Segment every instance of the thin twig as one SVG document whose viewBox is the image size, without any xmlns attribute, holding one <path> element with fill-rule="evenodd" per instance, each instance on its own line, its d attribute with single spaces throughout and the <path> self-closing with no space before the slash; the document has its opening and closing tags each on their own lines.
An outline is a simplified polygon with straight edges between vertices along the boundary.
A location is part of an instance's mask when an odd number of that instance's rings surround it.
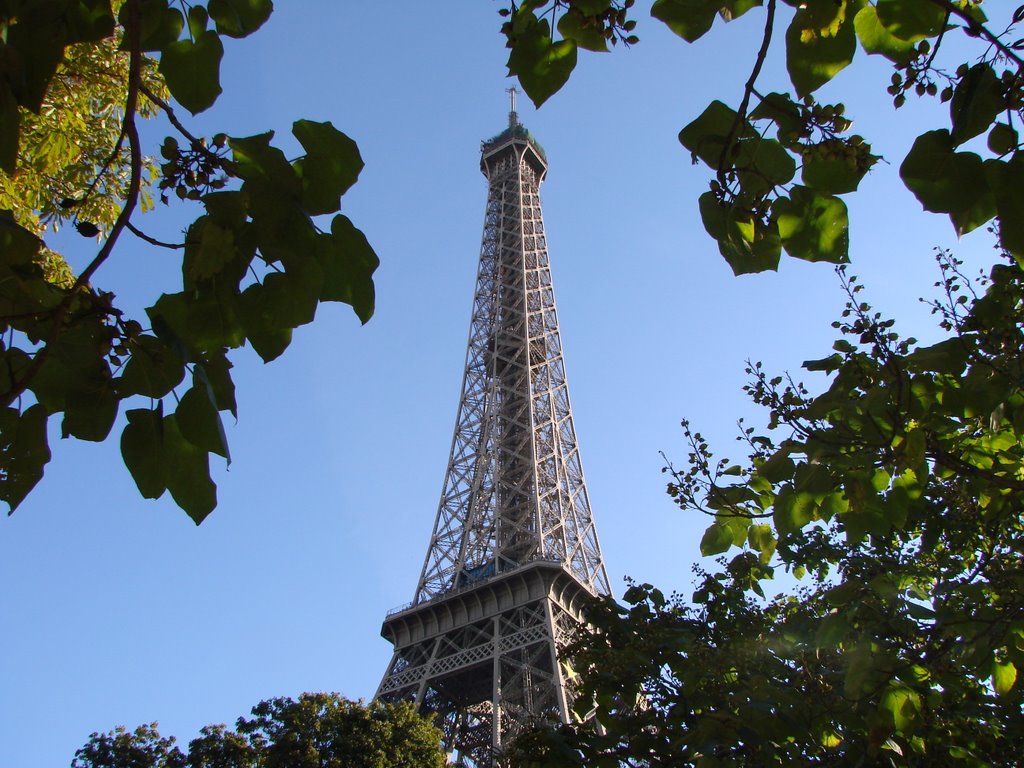
<svg viewBox="0 0 1024 768">
<path fill-rule="evenodd" d="M 931 0 L 932 3 L 944 9 L 950 14 L 954 15 L 963 21 L 967 29 L 988 41 L 1005 56 L 1016 63 L 1019 71 L 1024 70 L 1024 59 L 1020 58 L 1014 51 L 1007 46 L 992 32 L 985 26 L 976 20 L 965 10 L 949 0 Z"/>
<path fill-rule="evenodd" d="M 141 239 L 153 245 L 169 249 L 181 249 L 186 247 L 186 243 L 167 243 L 156 239 L 146 234 L 129 221 L 125 227 L 135 235 Z"/>
<path fill-rule="evenodd" d="M 213 160 L 223 167 L 227 161 L 204 145 L 200 140 L 190 132 L 178 118 L 172 106 L 166 101 L 157 95 L 143 83 L 140 83 L 139 91 L 148 99 L 163 110 L 166 114 L 170 123 L 190 142 L 192 149 L 198 151 L 209 159 Z"/>
<path fill-rule="evenodd" d="M 723 187 L 727 186 L 725 171 L 727 156 L 739 134 L 740 127 L 746 120 L 746 113 L 756 82 L 767 56 L 773 33 L 776 0 L 768 0 L 765 27 L 761 46 L 757 56 L 753 70 L 745 86 L 743 98 L 720 157 L 718 172 L 718 180 Z"/>
</svg>

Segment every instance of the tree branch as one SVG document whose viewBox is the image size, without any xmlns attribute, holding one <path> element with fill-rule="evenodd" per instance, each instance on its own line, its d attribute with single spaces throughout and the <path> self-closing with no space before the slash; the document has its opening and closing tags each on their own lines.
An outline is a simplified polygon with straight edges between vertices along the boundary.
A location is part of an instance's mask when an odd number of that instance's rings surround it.
<svg viewBox="0 0 1024 768">
<path fill-rule="evenodd" d="M 932 3 L 946 10 L 948 14 L 954 15 L 964 22 L 965 26 L 969 31 L 986 40 L 990 43 L 1002 54 L 1017 64 L 1018 71 L 1024 71 L 1024 59 L 1020 58 L 1013 50 L 1001 42 L 1000 38 L 985 26 L 976 20 L 965 10 L 950 0 L 931 0 Z"/>
</svg>

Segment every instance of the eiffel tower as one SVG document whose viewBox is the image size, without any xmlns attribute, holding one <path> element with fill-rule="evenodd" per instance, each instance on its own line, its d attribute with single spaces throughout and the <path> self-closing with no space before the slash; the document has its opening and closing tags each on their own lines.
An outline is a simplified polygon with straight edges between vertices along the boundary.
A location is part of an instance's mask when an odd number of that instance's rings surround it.
<svg viewBox="0 0 1024 768">
<path fill-rule="evenodd" d="M 548 169 L 544 150 L 517 119 L 514 89 L 509 89 L 511 100 L 508 128 L 482 145 L 481 169 L 488 181 L 488 194 L 462 390 L 447 472 L 429 547 L 412 602 L 387 614 L 380 634 L 394 645 L 394 653 L 375 698 L 414 701 L 421 710 L 435 713 L 444 732 L 444 745 L 464 766 L 489 767 L 513 737 L 535 720 L 569 721 L 572 703 L 571 671 L 557 656 L 582 626 L 582 608 L 589 597 L 610 592 L 584 479 L 570 405 L 538 189 Z"/>
</svg>

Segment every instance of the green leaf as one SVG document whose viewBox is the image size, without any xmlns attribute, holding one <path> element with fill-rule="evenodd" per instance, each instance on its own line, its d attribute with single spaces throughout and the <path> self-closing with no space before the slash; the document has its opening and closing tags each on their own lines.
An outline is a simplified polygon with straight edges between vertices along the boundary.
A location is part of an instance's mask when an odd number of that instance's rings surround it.
<svg viewBox="0 0 1024 768">
<path fill-rule="evenodd" d="M 573 41 L 578 47 L 597 52 L 606 52 L 608 48 L 602 25 L 599 20 L 588 18 L 576 10 L 569 8 L 558 20 L 557 28 L 562 37 Z"/>
<path fill-rule="evenodd" d="M 867 4 L 855 15 L 854 24 L 856 33 L 862 47 L 866 53 L 874 55 L 881 55 L 893 62 L 899 64 L 904 64 L 916 57 L 916 46 L 911 42 L 898 38 L 886 29 L 879 19 L 875 6 Z"/>
<path fill-rule="evenodd" d="M 929 372 L 959 376 L 965 370 L 970 353 L 967 343 L 959 335 L 930 346 L 917 348 L 907 356 L 906 363 L 907 369 L 912 372 Z"/>
<path fill-rule="evenodd" d="M 209 15 L 206 9 L 201 6 L 195 5 L 188 9 L 188 23 L 190 36 L 194 38 L 200 37 L 207 29 Z"/>
<path fill-rule="evenodd" d="M 202 383 L 198 383 L 188 390 L 181 399 L 175 411 L 178 426 L 184 438 L 204 451 L 217 454 L 231 461 L 225 432 L 217 409 L 212 399 L 210 390 Z"/>
<path fill-rule="evenodd" d="M 290 343 L 292 336 L 292 326 L 282 319 L 288 316 L 291 310 L 289 294 L 287 290 L 285 275 L 269 274 L 263 284 L 256 283 L 248 287 L 237 299 L 237 313 L 247 337 L 255 350 L 266 363 L 281 355 Z"/>
<path fill-rule="evenodd" d="M 361 231 L 357 229 L 347 217 L 339 214 L 332 221 L 330 235 L 323 234 L 317 237 L 316 254 L 323 272 L 323 285 L 320 301 L 335 301 L 349 304 L 364 324 L 372 317 L 375 303 L 375 293 L 372 276 L 379 263 L 377 256 Z"/>
<path fill-rule="evenodd" d="M 168 7 L 167 0 L 139 0 L 140 18 L 140 49 L 145 52 L 161 51 L 166 47 L 178 40 L 185 25 L 185 20 L 181 12 L 175 8 Z M 130 27 L 130 4 L 126 3 L 120 8 L 119 21 L 127 31 Z M 127 51 L 130 46 L 130 34 L 126 33 L 120 47 Z"/>
<path fill-rule="evenodd" d="M 724 160 L 724 168 L 731 164 L 732 157 L 725 157 L 725 147 L 735 125 L 736 132 L 732 140 L 757 137 L 758 135 L 746 120 L 738 120 L 738 113 L 720 101 L 715 100 L 693 121 L 684 127 L 678 134 L 679 142 L 694 155 L 714 170 L 718 170 Z"/>
<path fill-rule="evenodd" d="M 210 16 L 216 24 L 218 32 L 236 38 L 246 37 L 265 23 L 273 11 L 273 5 L 272 0 L 209 0 L 208 9 Z"/>
<path fill-rule="evenodd" d="M 510 37 L 511 51 L 507 65 L 509 74 L 517 76 L 524 90 L 538 108 L 565 84 L 576 64 L 577 58 L 577 47 L 574 41 L 568 40 L 553 42 L 550 33 L 550 26 L 547 20 L 538 20 L 528 6 L 520 6 L 513 18 L 513 32 Z"/>
<path fill-rule="evenodd" d="M 700 551 L 703 556 L 711 556 L 727 551 L 733 544 L 733 534 L 729 527 L 717 521 L 707 528 L 700 543 Z"/>
<path fill-rule="evenodd" d="M 791 256 L 813 262 L 847 263 L 848 259 L 849 241 L 849 224 L 846 206 L 840 198 L 799 185 L 793 185 L 789 197 L 778 198 L 772 205 L 772 219 L 777 225 L 782 245 Z"/>
<path fill-rule="evenodd" d="M 739 145 L 739 152 L 734 161 L 737 168 L 741 186 L 744 192 L 756 196 L 764 195 L 776 186 L 788 183 L 795 176 L 796 166 L 793 158 L 777 140 L 755 138 L 740 140 Z"/>
<path fill-rule="evenodd" d="M 991 678 L 993 688 L 998 695 L 1003 696 L 1010 692 L 1013 688 L 1017 679 L 1017 670 L 1014 664 L 1009 661 L 993 661 L 992 667 Z"/>
<path fill-rule="evenodd" d="M 748 528 L 747 538 L 749 546 L 756 551 L 761 552 L 768 550 L 774 550 L 777 542 L 773 531 L 770 525 L 766 524 L 753 524 Z"/>
<path fill-rule="evenodd" d="M 759 220 L 741 217 L 750 215 L 734 209 L 716 199 L 714 193 L 706 192 L 698 199 L 703 224 L 710 235 L 718 241 L 720 252 L 736 275 L 777 269 L 781 252 L 781 243 L 777 227 L 771 221 L 767 226 Z"/>
<path fill-rule="evenodd" d="M 856 40 L 853 18 L 847 18 L 847 10 L 852 11 L 854 4 L 846 0 L 810 0 L 800 6 L 787 30 L 786 40 L 787 69 L 798 96 L 803 97 L 818 89 L 851 63 L 856 50 Z"/>
<path fill-rule="evenodd" d="M 131 356 L 120 378 L 116 380 L 118 391 L 121 397 L 137 394 L 153 398 L 163 397 L 182 381 L 184 374 L 184 362 L 180 356 L 162 341 L 151 335 L 142 335 L 132 340 L 129 345 Z"/>
<path fill-rule="evenodd" d="M 333 213 L 339 209 L 341 196 L 355 183 L 364 164 L 355 142 L 328 122 L 321 123 L 301 119 L 293 124 L 293 132 L 308 154 L 294 163 L 295 170 L 302 182 L 302 201 L 310 215 Z"/>
<path fill-rule="evenodd" d="M 159 498 L 164 492 L 166 488 L 163 451 L 163 423 L 162 402 L 154 409 L 137 409 L 125 411 L 128 421 L 121 435 L 121 451 L 124 462 L 143 497 L 149 499 Z"/>
<path fill-rule="evenodd" d="M 13 513 L 43 476 L 44 468 L 51 456 L 47 439 L 47 410 L 38 402 L 20 414 L 16 408 L 6 408 L 0 411 L 0 499 L 9 505 L 9 514 Z"/>
<path fill-rule="evenodd" d="M 802 171 L 802 179 L 805 185 L 822 192 L 834 195 L 852 192 L 856 190 L 868 169 L 859 167 L 854 158 L 840 158 L 832 159 L 816 155 L 809 155 L 804 160 Z"/>
<path fill-rule="evenodd" d="M 656 0 L 651 9 L 651 16 L 663 22 L 676 34 L 688 42 L 694 42 L 706 33 L 711 27 L 715 17 L 724 4 L 721 0 Z"/>
<path fill-rule="evenodd" d="M 757 107 L 750 112 L 750 119 L 755 120 L 771 120 L 777 125 L 777 135 L 780 142 L 787 147 L 799 147 L 799 135 L 806 123 L 799 105 L 795 104 L 787 94 L 774 92 L 766 95 L 760 102 Z"/>
<path fill-rule="evenodd" d="M 936 36 L 942 29 L 947 13 L 939 4 L 922 0 L 877 0 L 876 7 L 878 18 L 884 28 L 895 37 L 910 42 L 916 42 L 925 38 Z"/>
<path fill-rule="evenodd" d="M 1017 149 L 1019 142 L 1019 137 L 1017 131 L 1006 123 L 996 123 L 992 128 L 987 138 L 987 145 L 990 151 L 998 155 L 1006 154 Z"/>
<path fill-rule="evenodd" d="M 38 2 L 21 3 L 17 10 L 5 7 L 5 20 L 15 16 L 13 24 L 5 24 L 3 40 L 5 57 L 5 69 L 14 68 L 3 78 L 17 83 L 15 92 L 19 103 L 26 108 L 38 114 L 49 85 L 63 57 L 65 45 L 71 42 L 67 33 L 64 3 Z"/>
<path fill-rule="evenodd" d="M 1001 245 L 1016 258 L 1019 264 L 1024 264 L 1024 157 L 1019 153 L 1009 162 L 989 161 L 988 166 L 989 172 L 988 177 L 992 180 L 995 191 L 995 204 L 999 219 L 999 235 Z"/>
<path fill-rule="evenodd" d="M 237 420 L 237 408 L 234 385 L 230 376 L 231 363 L 223 351 L 206 353 L 201 363 L 197 363 L 193 369 L 196 380 L 208 387 L 218 410 L 228 410 Z"/>
<path fill-rule="evenodd" d="M 0 87 L 0 170 L 10 174 L 15 172 L 19 142 L 20 121 L 21 115 L 19 107 L 10 86 L 7 82 L 1 82 Z"/>
<path fill-rule="evenodd" d="M 181 433 L 175 413 L 163 418 L 163 440 L 162 447 L 167 487 L 178 506 L 182 508 L 198 526 L 216 506 L 216 486 L 209 477 L 208 453 L 187 440 Z"/>
<path fill-rule="evenodd" d="M 171 43 L 162 50 L 159 68 L 173 97 L 194 115 L 211 107 L 221 92 L 219 77 L 220 62 L 223 55 L 223 46 L 217 33 L 213 31 L 205 31 L 193 41 L 185 39 Z"/>
<path fill-rule="evenodd" d="M 980 63 L 971 67 L 966 75 L 958 82 L 950 102 L 950 114 L 952 126 L 951 137 L 954 145 L 959 145 L 987 131 L 995 119 L 1005 108 L 1001 82 L 990 65 L 986 63 Z"/>
<path fill-rule="evenodd" d="M 196 296 L 196 290 L 182 293 L 162 295 L 155 305 L 147 310 L 158 337 L 183 357 L 194 358 L 203 352 L 218 352 L 225 347 L 240 347 L 245 339 L 236 312 L 234 293 L 206 293 Z"/>
<path fill-rule="evenodd" d="M 920 717 L 920 698 L 914 690 L 905 686 L 895 685 L 887 689 L 882 695 L 879 706 L 879 712 L 898 734 L 910 735 Z"/>
<path fill-rule="evenodd" d="M 265 180 L 276 186 L 282 196 L 297 196 L 301 193 L 302 185 L 295 171 L 280 149 L 271 146 L 270 142 L 274 135 L 272 131 L 261 134 L 239 138 L 233 137 L 229 139 L 228 144 L 232 151 L 232 157 L 238 176 L 244 180 Z"/>
<path fill-rule="evenodd" d="M 71 392 L 66 398 L 64 416 L 62 423 L 62 437 L 66 438 L 72 436 L 78 439 L 96 442 L 105 440 L 113 426 L 118 410 L 118 399 L 108 382 L 103 381 L 99 386 L 94 386 Z"/>
<path fill-rule="evenodd" d="M 776 497 L 773 510 L 773 521 L 778 532 L 781 536 L 798 531 L 813 520 L 815 516 L 816 505 L 814 495 L 807 493 L 794 493 L 790 488 L 784 488 Z"/>
<path fill-rule="evenodd" d="M 967 233 L 989 221 L 996 212 L 996 205 L 981 158 L 977 154 L 966 152 L 954 152 L 954 144 L 948 130 L 937 130 L 924 133 L 917 138 L 900 168 L 900 177 L 927 211 L 949 214 L 958 234 Z"/>
</svg>

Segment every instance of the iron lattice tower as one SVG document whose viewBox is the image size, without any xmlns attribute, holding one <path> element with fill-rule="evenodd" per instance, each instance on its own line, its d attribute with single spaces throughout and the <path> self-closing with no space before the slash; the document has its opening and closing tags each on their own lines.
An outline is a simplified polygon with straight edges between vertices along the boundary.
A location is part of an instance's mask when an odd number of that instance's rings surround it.
<svg viewBox="0 0 1024 768">
<path fill-rule="evenodd" d="M 544 152 L 515 116 L 514 91 L 508 129 L 482 145 L 481 167 L 489 185 L 481 254 L 474 298 L 462 392 L 446 476 L 430 543 L 412 603 L 388 613 L 380 632 L 396 649 L 375 697 L 387 700 L 408 699 L 437 714 L 445 734 L 445 746 L 465 765 L 490 766 L 508 740 L 535 718 L 568 721 L 572 702 L 571 682 L 557 655 L 582 625 L 581 609 L 587 598 L 610 591 L 591 511 L 572 418 L 538 190 L 548 168 Z"/>
</svg>

